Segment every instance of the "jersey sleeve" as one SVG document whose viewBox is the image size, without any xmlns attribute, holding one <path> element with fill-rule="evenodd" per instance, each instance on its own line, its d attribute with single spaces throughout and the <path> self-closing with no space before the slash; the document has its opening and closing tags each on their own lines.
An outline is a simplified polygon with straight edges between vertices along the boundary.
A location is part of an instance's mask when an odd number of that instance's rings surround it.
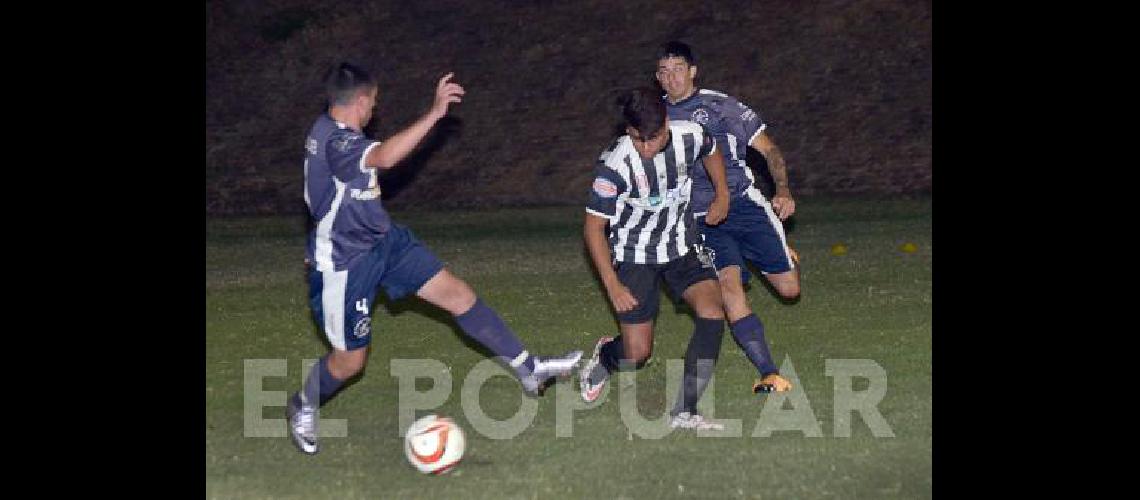
<svg viewBox="0 0 1140 500">
<path fill-rule="evenodd" d="M 351 129 L 339 129 L 330 134 L 326 150 L 327 159 L 330 168 L 337 179 L 343 182 L 348 182 L 360 174 L 367 172 L 364 161 L 369 151 L 381 143 L 367 138 L 362 134 Z"/>
<path fill-rule="evenodd" d="M 726 99 L 720 111 L 726 130 L 751 144 L 758 134 L 766 129 L 766 125 L 757 113 L 746 105 L 734 99 Z"/>
<path fill-rule="evenodd" d="M 620 195 L 624 194 L 628 188 L 626 183 L 618 172 L 609 167 L 603 162 L 598 162 L 595 167 L 595 175 L 589 192 L 589 196 L 586 208 L 586 212 L 605 218 L 613 218 L 616 214 L 617 201 Z"/>
</svg>

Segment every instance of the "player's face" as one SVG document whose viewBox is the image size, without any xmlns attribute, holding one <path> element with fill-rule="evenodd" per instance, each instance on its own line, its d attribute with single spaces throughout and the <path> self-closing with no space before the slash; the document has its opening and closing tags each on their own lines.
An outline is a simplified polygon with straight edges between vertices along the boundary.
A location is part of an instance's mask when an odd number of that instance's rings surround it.
<svg viewBox="0 0 1140 500">
<path fill-rule="evenodd" d="M 369 91 L 361 96 L 358 102 L 361 107 L 362 119 L 361 126 L 367 125 L 371 119 L 376 104 L 376 100 L 378 93 L 378 87 L 372 87 Z"/>
<path fill-rule="evenodd" d="M 669 137 L 668 126 L 668 120 L 666 119 L 660 129 L 647 138 L 643 138 L 636 129 L 627 126 L 626 130 L 630 137 L 635 148 L 641 157 L 647 160 L 651 159 L 664 148 Z"/>
<path fill-rule="evenodd" d="M 656 75 L 658 81 L 671 99 L 675 100 L 686 97 L 693 91 L 696 72 L 696 67 L 688 64 L 683 58 L 675 57 L 670 57 L 659 60 Z"/>
</svg>

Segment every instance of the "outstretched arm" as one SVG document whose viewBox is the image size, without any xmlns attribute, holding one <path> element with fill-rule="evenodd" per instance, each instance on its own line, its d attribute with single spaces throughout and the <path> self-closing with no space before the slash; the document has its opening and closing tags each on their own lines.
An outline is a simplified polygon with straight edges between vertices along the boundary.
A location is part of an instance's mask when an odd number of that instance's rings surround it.
<svg viewBox="0 0 1140 500">
<path fill-rule="evenodd" d="M 795 212 L 795 202 L 790 192 L 785 161 L 780 150 L 766 133 L 760 131 L 750 145 L 764 156 L 768 164 L 769 170 L 775 184 L 775 190 L 772 200 L 772 205 L 781 220 L 785 220 Z"/>
<path fill-rule="evenodd" d="M 404 159 L 427 134 L 434 125 L 446 114 L 451 103 L 459 103 L 465 92 L 460 85 L 449 81 L 455 73 L 449 73 L 440 79 L 437 85 L 434 102 L 430 110 L 411 125 L 387 139 L 379 146 L 371 149 L 365 162 L 366 166 L 387 169 L 391 168 Z"/>
</svg>

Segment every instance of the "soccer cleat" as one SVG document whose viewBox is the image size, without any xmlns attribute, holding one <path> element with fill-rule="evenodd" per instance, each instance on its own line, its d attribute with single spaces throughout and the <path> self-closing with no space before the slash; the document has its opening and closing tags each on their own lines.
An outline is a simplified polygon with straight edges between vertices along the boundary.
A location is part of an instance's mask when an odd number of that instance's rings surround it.
<svg viewBox="0 0 1140 500">
<path fill-rule="evenodd" d="M 793 386 L 788 380 L 776 373 L 771 373 L 755 381 L 751 391 L 757 394 L 761 393 L 782 392 L 790 390 Z"/>
<path fill-rule="evenodd" d="M 292 440 L 301 452 L 310 455 L 316 454 L 319 450 L 317 438 L 317 409 L 311 406 L 302 405 L 297 407 L 294 403 L 294 398 L 290 398 L 286 408 L 287 423 Z"/>
<path fill-rule="evenodd" d="M 603 346 L 613 340 L 613 337 L 607 336 L 602 336 L 597 342 L 591 358 L 579 372 L 579 377 L 580 393 L 583 400 L 589 404 L 597 400 L 605 386 L 609 376 L 604 377 L 596 383 L 590 383 L 590 376 L 600 363 L 600 352 Z"/>
<path fill-rule="evenodd" d="M 701 430 L 709 430 L 720 431 L 725 429 L 724 425 L 707 419 L 699 414 L 686 412 L 682 412 L 673 416 L 669 427 L 674 428 Z"/>
<path fill-rule="evenodd" d="M 582 357 L 582 351 L 574 350 L 561 356 L 551 357 L 533 356 L 534 368 L 532 373 L 523 377 L 521 381 L 527 394 L 540 397 L 555 378 L 563 377 L 571 373 Z"/>
</svg>

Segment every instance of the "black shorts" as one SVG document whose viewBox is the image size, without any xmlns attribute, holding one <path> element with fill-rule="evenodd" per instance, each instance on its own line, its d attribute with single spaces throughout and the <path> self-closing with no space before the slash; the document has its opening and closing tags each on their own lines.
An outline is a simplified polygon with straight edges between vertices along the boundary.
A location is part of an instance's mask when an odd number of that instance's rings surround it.
<svg viewBox="0 0 1140 500">
<path fill-rule="evenodd" d="M 641 264 L 625 262 L 618 262 L 615 269 L 621 283 L 628 288 L 638 302 L 638 306 L 631 311 L 617 313 L 618 320 L 622 323 L 634 324 L 641 323 L 654 319 L 659 307 L 659 292 L 658 283 L 662 277 L 672 293 L 673 300 L 680 301 L 684 292 L 692 285 L 705 280 L 717 281 L 717 276 L 711 264 L 704 264 L 697 256 L 697 252 L 694 248 L 684 256 L 664 264 Z"/>
</svg>

